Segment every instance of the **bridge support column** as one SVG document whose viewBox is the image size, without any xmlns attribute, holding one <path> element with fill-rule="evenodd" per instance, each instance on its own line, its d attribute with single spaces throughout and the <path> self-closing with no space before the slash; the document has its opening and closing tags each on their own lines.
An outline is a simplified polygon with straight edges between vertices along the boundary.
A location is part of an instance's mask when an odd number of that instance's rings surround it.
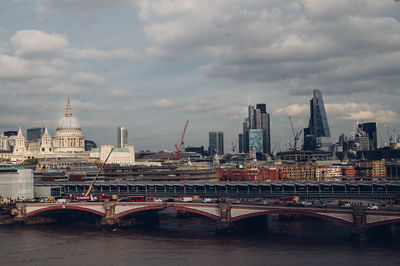
<svg viewBox="0 0 400 266">
<path fill-rule="evenodd" d="M 17 213 L 18 213 L 16 217 L 14 219 L 15 222 L 20 223 L 25 222 L 26 214 L 26 204 L 24 203 L 17 203 L 16 205 Z"/>
<path fill-rule="evenodd" d="M 216 234 L 223 234 L 232 232 L 233 229 L 231 215 L 231 207 L 230 203 L 219 203 L 218 207 L 220 211 L 221 217 L 220 215 L 221 219 L 216 223 Z"/>
<path fill-rule="evenodd" d="M 353 221 L 352 234 L 357 238 L 360 240 L 365 240 L 366 238 L 366 222 L 365 207 L 361 206 L 355 206 L 353 212 Z"/>
<path fill-rule="evenodd" d="M 117 221 L 116 217 L 115 216 L 115 202 L 111 202 L 111 201 L 109 202 L 104 202 L 105 216 L 102 218 L 101 223 L 102 226 L 107 227 L 111 226 L 111 227 L 116 225 Z"/>
</svg>

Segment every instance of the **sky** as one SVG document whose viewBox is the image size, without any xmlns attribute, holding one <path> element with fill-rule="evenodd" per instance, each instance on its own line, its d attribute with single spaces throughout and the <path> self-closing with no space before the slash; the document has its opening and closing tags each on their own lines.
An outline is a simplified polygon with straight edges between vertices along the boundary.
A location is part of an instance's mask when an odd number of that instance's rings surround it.
<svg viewBox="0 0 400 266">
<path fill-rule="evenodd" d="M 350 135 L 356 122 L 377 121 L 379 130 L 378 143 L 388 143 L 387 131 L 400 130 L 400 2 L 393 0 L 153 0 L 4 0 L 0 3 L 0 131 L 22 129 L 46 125 L 54 136 L 58 121 L 64 116 L 67 97 L 71 99 L 72 113 L 79 121 L 85 137 L 99 144 L 116 144 L 116 128 L 121 125 L 128 129 L 129 144 L 133 144 L 136 150 L 172 150 L 180 139 L 186 120 L 190 120 L 184 141 L 186 146 L 208 146 L 208 131 L 224 131 L 225 150 L 230 150 L 232 141 L 236 143 L 249 104 L 266 103 L 271 117 L 271 143 L 277 143 L 277 150 L 285 150 L 293 138 L 288 116 L 291 116 L 296 131 L 308 125 L 310 99 L 314 88 L 322 91 L 333 142 L 341 134 Z"/>
</svg>

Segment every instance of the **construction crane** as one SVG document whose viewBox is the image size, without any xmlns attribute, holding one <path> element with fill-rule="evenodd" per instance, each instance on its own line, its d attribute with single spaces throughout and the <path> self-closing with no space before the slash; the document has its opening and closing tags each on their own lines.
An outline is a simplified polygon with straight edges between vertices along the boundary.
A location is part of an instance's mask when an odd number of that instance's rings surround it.
<svg viewBox="0 0 400 266">
<path fill-rule="evenodd" d="M 175 147 L 177 156 L 177 160 L 180 160 L 181 158 L 180 154 L 184 147 L 184 138 L 187 128 L 189 121 L 190 120 L 187 120 L 182 134 L 181 140 L 179 146 L 177 145 L 179 144 L 175 144 Z"/>
<path fill-rule="evenodd" d="M 289 146 L 291 150 L 297 150 L 297 143 L 302 133 L 302 130 L 295 132 L 292 121 L 290 116 L 288 117 L 290 122 L 290 123 L 293 134 L 294 140 L 294 142 L 293 147 L 289 142 Z"/>
<path fill-rule="evenodd" d="M 111 150 L 106 159 L 103 163 L 101 167 L 98 171 L 96 175 L 88 189 L 84 195 L 84 197 L 88 197 L 88 196 L 90 193 L 92 189 L 94 184 L 103 168 L 105 165 L 111 154 L 114 149 L 114 145 L 111 149 Z"/>
</svg>

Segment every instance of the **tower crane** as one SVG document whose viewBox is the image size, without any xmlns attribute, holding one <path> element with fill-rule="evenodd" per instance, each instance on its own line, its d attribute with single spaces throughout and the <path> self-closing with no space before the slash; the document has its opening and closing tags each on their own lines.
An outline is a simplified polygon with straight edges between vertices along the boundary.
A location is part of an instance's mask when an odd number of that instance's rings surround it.
<svg viewBox="0 0 400 266">
<path fill-rule="evenodd" d="M 302 130 L 295 132 L 292 121 L 290 116 L 288 117 L 290 122 L 290 123 L 293 134 L 294 139 L 294 143 L 293 146 L 289 143 L 290 149 L 293 150 L 297 150 L 297 143 L 302 133 Z"/>
<path fill-rule="evenodd" d="M 178 144 L 175 144 L 175 147 L 177 156 L 177 160 L 180 160 L 181 159 L 180 154 L 182 150 L 183 152 L 184 144 L 184 138 L 187 128 L 189 121 L 190 120 L 187 120 L 182 134 L 181 140 L 178 147 Z"/>
</svg>

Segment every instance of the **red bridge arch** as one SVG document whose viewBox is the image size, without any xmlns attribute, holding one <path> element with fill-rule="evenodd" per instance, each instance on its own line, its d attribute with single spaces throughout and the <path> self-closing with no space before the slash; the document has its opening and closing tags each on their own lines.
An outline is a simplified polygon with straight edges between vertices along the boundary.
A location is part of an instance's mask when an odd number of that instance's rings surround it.
<svg viewBox="0 0 400 266">
<path fill-rule="evenodd" d="M 257 212 L 243 215 L 234 217 L 232 218 L 232 222 L 236 222 L 247 218 L 259 216 L 270 215 L 274 214 L 291 215 L 295 215 L 313 217 L 319 218 L 330 221 L 334 222 L 348 226 L 352 226 L 354 224 L 353 223 L 342 219 L 326 215 L 323 215 L 318 213 L 310 212 L 302 210 L 282 210 L 276 209 L 278 210 L 268 210 L 261 212 Z"/>
<path fill-rule="evenodd" d="M 40 214 L 46 212 L 50 212 L 56 210 L 77 210 L 92 213 L 102 217 L 106 216 L 105 215 L 105 213 L 101 212 L 91 209 L 83 207 L 78 206 L 64 205 L 54 205 L 56 206 L 51 206 L 43 208 L 33 211 L 26 213 L 25 217 L 29 217 L 31 216 Z"/>
</svg>

